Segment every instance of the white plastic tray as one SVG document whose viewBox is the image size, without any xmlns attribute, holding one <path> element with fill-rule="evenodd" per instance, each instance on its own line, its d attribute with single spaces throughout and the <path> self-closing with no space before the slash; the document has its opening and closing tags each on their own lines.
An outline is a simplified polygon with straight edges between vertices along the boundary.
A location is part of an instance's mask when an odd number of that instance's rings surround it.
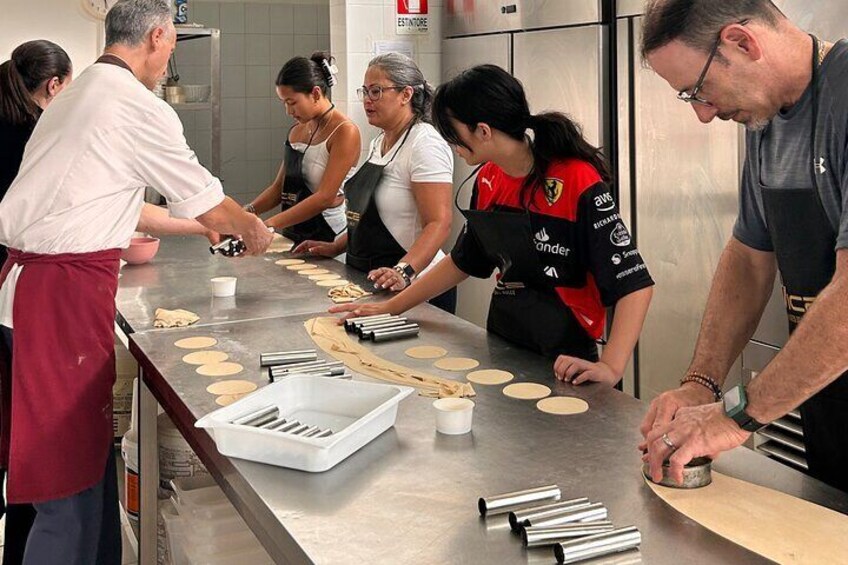
<svg viewBox="0 0 848 565">
<path fill-rule="evenodd" d="M 195 425 L 208 430 L 223 455 L 311 472 L 322 472 L 330 469 L 394 425 L 398 403 L 415 390 L 409 387 L 333 379 L 302 375 L 293 375 L 276 381 L 230 405 L 215 411 L 199 419 Z M 334 431 L 333 435 L 323 438 L 306 438 L 285 433 L 229 423 L 245 413 L 275 404 L 283 417 Z"/>
</svg>

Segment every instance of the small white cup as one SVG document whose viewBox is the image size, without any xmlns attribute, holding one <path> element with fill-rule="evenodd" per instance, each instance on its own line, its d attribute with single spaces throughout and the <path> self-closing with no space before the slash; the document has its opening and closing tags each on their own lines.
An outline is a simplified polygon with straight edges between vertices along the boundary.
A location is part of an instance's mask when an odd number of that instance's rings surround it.
<svg viewBox="0 0 848 565">
<path fill-rule="evenodd" d="M 236 291 L 237 277 L 216 277 L 211 279 L 213 290 L 213 296 L 218 297 L 227 297 L 234 296 Z"/>
<path fill-rule="evenodd" d="M 472 424 L 473 411 L 475 404 L 473 401 L 463 398 L 443 398 L 434 401 L 433 405 L 436 410 L 436 428 L 438 432 L 448 435 L 459 435 L 471 432 Z"/>
</svg>

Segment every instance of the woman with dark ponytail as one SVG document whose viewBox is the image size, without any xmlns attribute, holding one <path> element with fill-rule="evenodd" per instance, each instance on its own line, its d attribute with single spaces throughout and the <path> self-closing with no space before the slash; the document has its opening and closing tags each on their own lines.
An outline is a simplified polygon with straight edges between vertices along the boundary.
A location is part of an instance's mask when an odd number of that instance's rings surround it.
<svg viewBox="0 0 848 565">
<path fill-rule="evenodd" d="M 283 66 L 276 81 L 276 91 L 286 110 L 296 121 L 288 135 L 284 150 L 284 160 L 275 179 L 261 194 L 245 207 L 250 212 L 261 214 L 281 205 L 281 212 L 268 219 L 265 224 L 278 229 L 297 245 L 306 239 L 332 243 L 346 228 L 343 184 L 352 174 L 360 155 L 361 140 L 358 127 L 336 108 L 330 99 L 330 91 L 335 82 L 336 69 L 329 54 L 317 51 L 310 57 L 294 57 Z"/>
<path fill-rule="evenodd" d="M 489 311 L 488 329 L 504 338 L 553 359 L 555 377 L 576 384 L 591 381 L 614 385 L 621 379 L 639 335 L 652 296 L 652 280 L 621 218 L 609 188 L 610 172 L 601 152 L 584 139 L 578 126 L 565 115 L 553 112 L 531 115 L 522 84 L 498 66 L 482 65 L 466 71 L 437 89 L 433 105 L 433 118 L 437 129 L 469 165 L 479 165 L 470 210 L 460 210 L 468 220 L 449 257 L 409 290 L 381 305 L 356 307 L 354 315 L 361 316 L 385 312 L 400 313 L 471 276 L 487 279 L 496 268 L 500 271 Z M 599 359 L 596 342 L 603 337 L 607 306 L 616 310 L 608 341 Z"/>
</svg>

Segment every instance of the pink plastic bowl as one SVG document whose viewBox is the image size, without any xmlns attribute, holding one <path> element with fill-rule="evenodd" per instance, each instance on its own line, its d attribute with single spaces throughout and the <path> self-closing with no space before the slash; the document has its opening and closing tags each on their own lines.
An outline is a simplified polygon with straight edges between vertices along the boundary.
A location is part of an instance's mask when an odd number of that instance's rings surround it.
<svg viewBox="0 0 848 565">
<path fill-rule="evenodd" d="M 121 258 L 131 265 L 138 265 L 146 263 L 152 259 L 158 251 L 160 241 L 158 238 L 146 237 L 131 238 L 130 246 L 122 252 Z"/>
</svg>

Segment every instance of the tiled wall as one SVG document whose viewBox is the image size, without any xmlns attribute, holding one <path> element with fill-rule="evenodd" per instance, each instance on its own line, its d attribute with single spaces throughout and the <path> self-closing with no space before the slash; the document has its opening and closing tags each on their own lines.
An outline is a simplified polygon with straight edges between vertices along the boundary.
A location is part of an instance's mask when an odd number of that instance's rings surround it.
<svg viewBox="0 0 848 565">
<path fill-rule="evenodd" d="M 306 2 L 277 1 L 268 2 L 189 2 L 189 16 L 191 21 L 221 30 L 222 92 L 222 179 L 226 193 L 241 203 L 248 202 L 272 181 L 279 168 L 285 136 L 292 123 L 275 94 L 274 82 L 282 64 L 295 55 L 308 55 L 317 50 L 330 50 L 329 0 Z M 179 43 L 176 58 L 181 84 L 209 84 L 208 45 L 204 39 Z M 180 112 L 189 143 L 196 151 L 201 162 L 209 164 L 211 123 L 209 111 Z"/>
</svg>

